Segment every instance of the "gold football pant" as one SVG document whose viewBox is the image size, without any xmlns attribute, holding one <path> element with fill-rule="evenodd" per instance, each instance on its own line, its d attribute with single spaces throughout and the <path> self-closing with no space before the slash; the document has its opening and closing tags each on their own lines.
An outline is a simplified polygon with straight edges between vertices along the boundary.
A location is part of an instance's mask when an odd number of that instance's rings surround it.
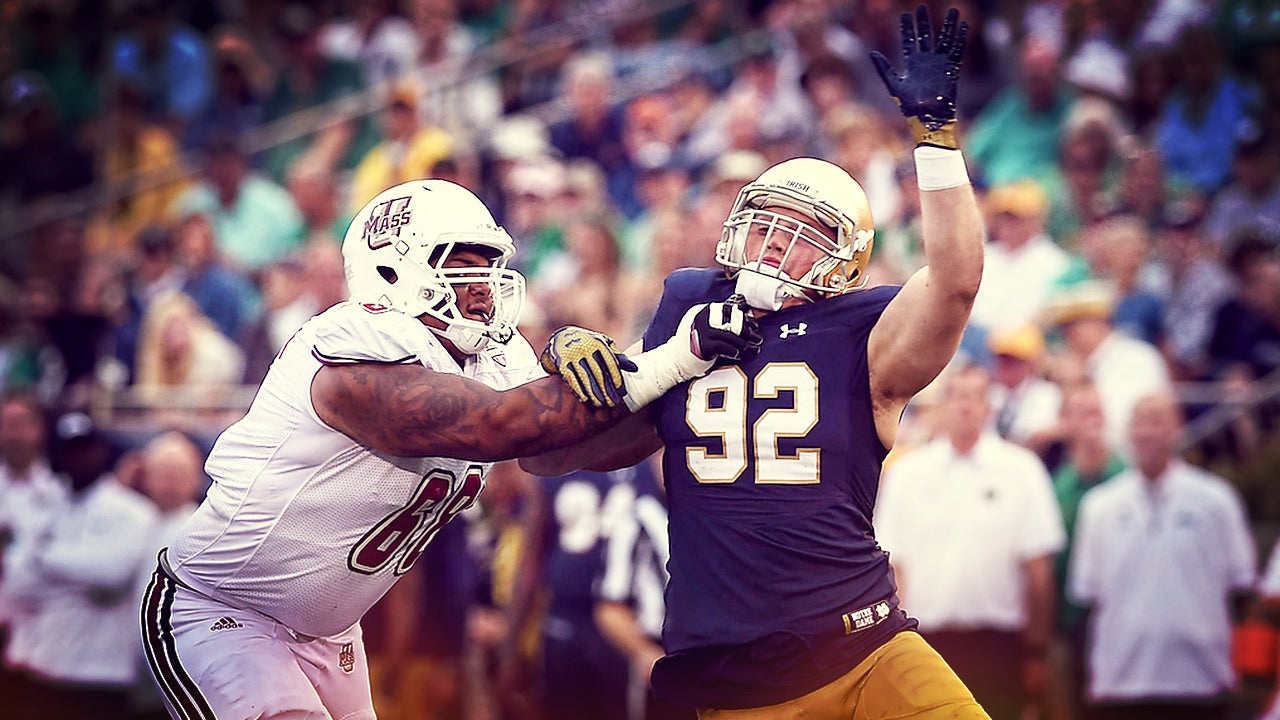
<svg viewBox="0 0 1280 720">
<path fill-rule="evenodd" d="M 698 720 L 990 720 L 988 716 L 944 660 L 915 632 L 900 632 L 846 674 L 823 687 L 793 700 L 773 706 L 733 710 L 699 708 Z"/>
</svg>

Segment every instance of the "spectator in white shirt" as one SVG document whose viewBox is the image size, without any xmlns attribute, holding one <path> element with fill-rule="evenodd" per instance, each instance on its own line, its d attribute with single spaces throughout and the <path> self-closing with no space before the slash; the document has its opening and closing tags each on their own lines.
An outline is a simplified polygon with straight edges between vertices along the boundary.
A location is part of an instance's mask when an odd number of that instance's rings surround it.
<svg viewBox="0 0 1280 720">
<path fill-rule="evenodd" d="M 21 706 L 30 686 L 21 661 L 36 640 L 31 626 L 29 609 L 11 596 L 6 566 L 42 535 L 44 527 L 61 513 L 67 499 L 67 489 L 53 475 L 45 456 L 46 422 L 44 411 L 30 394 L 12 394 L 0 401 L 0 648 L 4 657 L 4 667 L 0 671 L 0 698 L 5 698 L 6 704 Z"/>
<path fill-rule="evenodd" d="M 1116 330 L 1110 321 L 1117 299 L 1113 287 L 1099 281 L 1084 281 L 1060 288 L 1053 296 L 1046 310 L 1047 319 L 1060 332 L 1068 353 L 1083 366 L 1086 375 L 1096 386 L 1103 400 L 1108 442 L 1121 453 L 1127 455 L 1129 417 L 1137 400 L 1144 395 L 1170 388 L 1169 370 L 1164 358 L 1156 348 L 1148 343 L 1128 336 Z"/>
<path fill-rule="evenodd" d="M 1234 603 L 1247 596 L 1254 584 L 1256 552 L 1240 497 L 1227 482 L 1181 460 L 1175 453 L 1183 431 L 1183 417 L 1176 399 L 1166 391 L 1143 396 L 1135 405 L 1129 430 L 1135 464 L 1131 468 L 1089 491 L 1080 504 L 1068 580 L 1069 595 L 1089 609 L 1087 699 L 1097 720 L 1220 720 L 1226 717 L 1236 679 L 1230 656 Z"/>
<path fill-rule="evenodd" d="M 119 483 L 111 473 L 112 448 L 85 413 L 75 412 L 62 415 L 55 425 L 50 457 L 54 470 L 65 476 L 71 490 L 70 503 L 48 526 L 40 539 L 13 558 L 7 574 L 14 597 L 32 609 L 30 624 L 35 641 L 21 661 L 34 678 L 29 707 L 5 706 L 6 717 L 23 720 L 129 719 L 128 692 L 138 673 L 131 649 L 140 644 L 136 623 L 138 608 L 134 582 L 148 557 L 147 544 L 157 514 L 149 501 Z"/>
<path fill-rule="evenodd" d="M 1045 346 L 1042 332 L 1034 324 L 998 332 L 989 337 L 988 344 L 995 361 L 991 397 L 995 430 L 1001 437 L 1039 452 L 1054 440 L 1063 393 L 1056 384 L 1044 378 L 1040 370 L 1040 364 L 1044 356 Z"/>
<path fill-rule="evenodd" d="M 151 438 L 136 456 L 135 488 L 143 493 L 155 506 L 157 517 L 145 546 L 144 560 L 135 579 L 134 602 L 139 605 L 153 575 L 154 565 L 152 561 L 163 547 L 167 547 L 176 536 L 181 527 L 197 508 L 196 500 L 209 482 L 203 471 L 204 456 L 196 445 L 180 432 L 170 431 Z M 168 717 L 160 693 L 150 672 L 143 671 L 147 662 L 140 642 L 134 646 L 134 661 L 138 668 L 138 680 L 131 694 L 131 704 L 134 720 L 160 720 Z M 124 476 L 124 460 L 117 467 L 117 475 Z"/>
<path fill-rule="evenodd" d="M 977 365 L 958 368 L 945 381 L 941 411 L 944 435 L 886 467 L 874 520 L 878 542 L 890 553 L 904 610 L 919 620 L 921 633 L 953 668 L 993 720 L 1018 720 L 1028 701 L 1042 702 L 1049 677 L 1046 663 L 1055 594 L 1053 559 L 1065 544 L 1065 534 L 1049 476 L 1035 454 L 987 431 L 989 379 L 986 370 Z"/>
<path fill-rule="evenodd" d="M 992 332 L 1019 327 L 1036 321 L 1056 281 L 1073 266 L 1073 258 L 1050 238 L 1044 229 L 1049 205 L 1045 192 L 1035 181 L 1024 180 L 993 188 L 987 196 L 984 206 L 990 236 L 986 245 L 984 276 L 971 313 L 971 323 Z"/>
</svg>

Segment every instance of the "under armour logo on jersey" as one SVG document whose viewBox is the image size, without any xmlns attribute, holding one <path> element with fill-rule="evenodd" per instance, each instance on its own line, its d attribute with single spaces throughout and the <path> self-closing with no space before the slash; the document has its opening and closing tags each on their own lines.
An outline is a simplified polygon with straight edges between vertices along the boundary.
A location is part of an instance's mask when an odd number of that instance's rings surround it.
<svg viewBox="0 0 1280 720">
<path fill-rule="evenodd" d="M 801 321 L 796 328 L 792 328 L 789 323 L 782 324 L 780 328 L 780 339 L 785 339 L 794 336 L 802 336 L 807 334 L 807 323 Z"/>
<path fill-rule="evenodd" d="M 210 632 L 214 632 L 231 629 L 238 629 L 243 627 L 243 625 L 230 617 L 225 616 L 220 618 L 213 624 L 209 628 Z"/>
<path fill-rule="evenodd" d="M 353 672 L 355 664 L 355 656 L 353 643 L 345 643 L 341 648 L 339 652 L 338 659 L 339 666 L 345 673 L 349 673 Z"/>
</svg>

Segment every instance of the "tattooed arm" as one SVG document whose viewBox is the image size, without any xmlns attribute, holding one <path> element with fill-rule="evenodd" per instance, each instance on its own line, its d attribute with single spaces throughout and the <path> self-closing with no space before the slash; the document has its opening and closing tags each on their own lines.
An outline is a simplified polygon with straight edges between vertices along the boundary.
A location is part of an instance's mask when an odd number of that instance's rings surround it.
<svg viewBox="0 0 1280 720">
<path fill-rule="evenodd" d="M 557 376 L 544 378 L 501 392 L 461 376 L 433 372 L 419 365 L 356 364 L 321 368 L 311 383 L 311 399 L 319 417 L 330 426 L 373 449 L 401 457 L 441 456 L 468 460 L 494 461 L 541 453 L 560 446 L 571 445 L 611 427 L 626 415 L 625 410 L 591 408 L 578 401 L 572 390 Z"/>
</svg>

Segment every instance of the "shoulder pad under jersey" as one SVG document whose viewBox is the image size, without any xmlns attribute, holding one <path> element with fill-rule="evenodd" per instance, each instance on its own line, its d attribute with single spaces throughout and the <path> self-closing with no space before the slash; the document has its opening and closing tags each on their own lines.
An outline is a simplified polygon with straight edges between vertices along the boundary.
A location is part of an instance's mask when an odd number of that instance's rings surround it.
<svg viewBox="0 0 1280 720">
<path fill-rule="evenodd" d="M 411 364 L 421 362 L 423 353 L 428 352 L 433 339 L 430 331 L 420 321 L 401 312 L 381 305 L 347 302 L 333 307 L 312 320 L 312 352 L 317 359 L 328 365 L 363 363 Z"/>
<path fill-rule="evenodd" d="M 485 352 L 500 364 L 509 367 L 521 368 L 539 364 L 537 356 L 527 340 L 518 331 L 507 344 L 491 343 Z"/>
<path fill-rule="evenodd" d="M 733 283 L 725 274 L 723 268 L 681 268 L 668 275 L 664 282 L 664 299 L 704 302 L 710 299 L 720 300 L 728 296 L 718 297 L 719 292 L 712 292 L 715 290 L 732 292 Z M 721 284 L 725 288 L 717 288 Z"/>
</svg>

